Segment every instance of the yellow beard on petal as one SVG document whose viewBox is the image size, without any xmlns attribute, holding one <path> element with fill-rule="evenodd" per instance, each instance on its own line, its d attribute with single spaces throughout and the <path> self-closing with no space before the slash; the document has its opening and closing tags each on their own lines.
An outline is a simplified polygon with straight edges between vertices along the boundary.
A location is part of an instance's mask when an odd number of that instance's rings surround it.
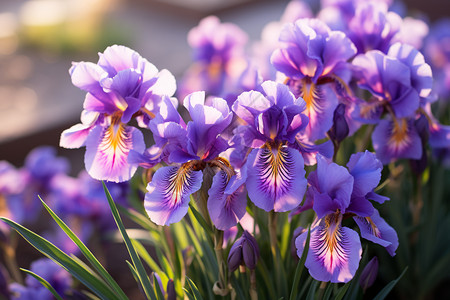
<svg viewBox="0 0 450 300">
<path fill-rule="evenodd" d="M 394 125 L 391 131 L 391 134 L 388 141 L 388 147 L 395 151 L 401 150 L 402 149 L 406 147 L 410 144 L 411 140 L 410 136 L 408 134 L 408 124 L 405 118 L 400 120 L 394 120 Z"/>
</svg>

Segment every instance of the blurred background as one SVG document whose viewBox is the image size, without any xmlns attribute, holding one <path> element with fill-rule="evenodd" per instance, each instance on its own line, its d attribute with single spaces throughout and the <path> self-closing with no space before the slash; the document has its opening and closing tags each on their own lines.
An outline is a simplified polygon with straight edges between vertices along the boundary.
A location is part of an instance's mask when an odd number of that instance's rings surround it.
<svg viewBox="0 0 450 300">
<path fill-rule="evenodd" d="M 180 76 L 190 63 L 191 52 L 187 42 L 187 33 L 192 27 L 196 26 L 201 18 L 211 14 L 217 15 L 223 22 L 233 22 L 249 34 L 250 42 L 258 40 L 265 24 L 279 19 L 288 1 L 261 0 L 51 0 L 0 0 L 0 160 L 6 160 L 17 166 L 21 166 L 27 153 L 38 145 L 49 145 L 58 146 L 60 132 L 79 122 L 85 93 L 72 85 L 68 71 L 72 61 L 97 61 L 97 54 L 112 44 L 123 44 L 134 49 L 160 69 L 168 69 L 176 76 Z M 431 21 L 447 15 L 450 4 L 448 0 L 410 1 L 402 1 L 410 12 L 423 13 Z M 82 169 L 84 148 L 75 150 L 58 149 L 58 154 L 68 157 L 75 161 L 72 172 L 76 174 Z"/>
</svg>

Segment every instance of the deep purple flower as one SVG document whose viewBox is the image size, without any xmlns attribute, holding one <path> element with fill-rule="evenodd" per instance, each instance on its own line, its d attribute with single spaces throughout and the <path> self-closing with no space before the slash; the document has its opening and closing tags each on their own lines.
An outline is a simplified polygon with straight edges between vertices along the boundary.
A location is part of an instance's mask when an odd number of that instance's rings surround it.
<svg viewBox="0 0 450 300">
<path fill-rule="evenodd" d="M 337 213 L 333 213 L 325 216 L 311 231 L 309 249 L 305 264 L 313 278 L 320 281 L 343 282 L 347 282 L 351 280 L 359 266 L 362 250 L 360 240 L 358 234 L 351 229 L 341 225 L 342 218 L 342 214 Z M 307 232 L 305 232 L 296 239 L 297 255 L 301 257 L 306 240 Z"/>
<path fill-rule="evenodd" d="M 83 104 L 85 112 L 82 116 L 82 122 L 63 132 L 61 136 L 60 145 L 66 148 L 78 148 L 86 145 L 85 165 L 88 172 L 95 179 L 120 182 L 129 180 L 136 170 L 137 165 L 130 165 L 127 160 L 130 149 L 142 153 L 145 147 L 142 134 L 139 130 L 126 124 L 135 116 L 146 119 L 152 118 L 158 109 L 163 96 L 172 96 L 176 88 L 174 77 L 166 70 L 158 71 L 155 66 L 142 57 L 136 52 L 126 47 L 114 45 L 99 54 L 100 58 L 97 64 L 82 62 L 74 64 L 70 71 L 73 84 L 88 93 Z"/>
<path fill-rule="evenodd" d="M 278 211 L 288 211 L 299 205 L 303 197 L 306 187 L 304 164 L 302 154 L 289 144 L 295 142 L 296 134 L 307 125 L 307 117 L 301 113 L 306 106 L 301 98 L 295 99 L 293 95 L 285 85 L 275 83 L 267 80 L 261 86 L 261 91 L 243 92 L 233 105 L 233 111 L 248 124 L 240 133 L 243 137 L 242 141 L 247 147 L 254 148 L 250 153 L 246 162 L 247 174 L 246 185 L 250 199 L 259 207 L 267 211 L 273 210 Z"/>
<path fill-rule="evenodd" d="M 377 194 L 373 191 L 380 181 L 382 165 L 376 158 L 374 154 L 367 151 L 352 155 L 347 165 L 349 169 L 327 162 L 323 157 L 317 156 L 317 170 L 310 173 L 308 180 L 309 187 L 306 196 L 305 203 L 298 210 L 299 212 L 313 207 L 318 219 L 312 225 L 309 251 L 305 265 L 315 280 L 337 282 L 347 282 L 352 279 L 358 267 L 362 250 L 360 240 L 357 233 L 351 229 L 342 226 L 343 216 L 352 216 L 360 228 L 362 237 L 384 246 L 391 255 L 395 255 L 395 251 L 398 246 L 398 238 L 396 232 L 379 215 L 369 200 L 373 200 L 382 203 L 386 198 Z M 296 238 L 297 255 L 301 256 L 306 241 L 307 231 Z"/>
<path fill-rule="evenodd" d="M 153 176 L 152 180 L 147 186 L 147 192 L 144 201 L 144 207 L 151 220 L 158 225 L 167 225 L 178 222 L 184 217 L 188 210 L 188 206 L 190 199 L 190 195 L 200 189 L 203 179 L 202 171 L 194 171 L 191 164 L 184 164 L 180 167 L 175 166 L 163 167 L 157 170 Z"/>
<path fill-rule="evenodd" d="M 356 52 L 355 47 L 343 32 L 331 31 L 326 24 L 317 19 L 300 19 L 294 23 L 290 23 L 285 25 L 280 35 L 281 48 L 274 51 L 271 61 L 275 68 L 286 77 L 285 81 L 296 97 L 301 96 L 306 102 L 306 109 L 305 113 L 309 118 L 309 123 L 305 131 L 306 136 L 312 141 L 323 138 L 332 125 L 332 116 L 339 99 L 333 89 L 337 81 L 343 83 L 349 80 L 351 74 L 347 62 Z M 325 83 L 333 83 L 332 85 Z"/>
<path fill-rule="evenodd" d="M 230 250 L 227 261 L 229 270 L 231 272 L 235 271 L 240 265 L 243 265 L 250 269 L 255 269 L 260 255 L 259 248 L 255 238 L 251 234 L 246 231 L 244 231 L 242 235 L 233 245 Z"/>
<path fill-rule="evenodd" d="M 356 9 L 355 15 L 351 20 L 349 24 L 349 30 L 348 35 L 355 45 L 358 50 L 358 53 L 364 53 L 370 50 L 379 50 L 386 53 L 394 37 L 401 30 L 402 19 L 398 14 L 388 11 L 388 7 L 383 3 L 372 1 L 367 1 L 367 2 L 359 4 Z"/>
<path fill-rule="evenodd" d="M 433 70 L 435 82 L 433 90 L 442 98 L 448 101 L 450 97 L 450 33 L 448 29 L 450 25 L 450 18 L 443 18 L 434 24 L 432 27 L 424 45 L 424 53 L 426 57 L 426 61 L 429 62 Z"/>
<path fill-rule="evenodd" d="M 370 91 L 374 97 L 372 100 L 365 104 L 361 104 L 359 112 L 362 118 L 368 120 L 378 120 L 387 105 L 391 109 L 397 118 L 410 117 L 414 115 L 420 104 L 420 94 L 418 86 L 414 85 L 413 76 L 411 76 L 411 67 L 402 62 L 399 58 L 386 55 L 379 51 L 375 50 L 362 55 L 358 55 L 353 61 L 355 68 L 356 75 L 359 79 L 358 83 L 362 88 Z"/>
<path fill-rule="evenodd" d="M 182 165 L 163 167 L 157 170 L 147 188 L 144 205 L 152 221 L 159 225 L 167 225 L 179 221 L 187 213 L 189 200 L 189 196 L 200 189 L 203 179 L 202 171 L 208 163 L 216 159 L 218 155 L 229 147 L 228 142 L 220 135 L 230 124 L 232 120 L 232 114 L 225 100 L 218 98 L 212 99 L 211 105 L 205 105 L 205 92 L 197 92 L 189 95 L 185 98 L 184 105 L 190 115 L 191 119 L 186 126 L 170 100 L 165 99 L 159 114 L 150 122 L 149 127 L 154 134 L 156 145 L 163 153 L 161 158 L 168 163 L 176 163 Z"/>
</svg>

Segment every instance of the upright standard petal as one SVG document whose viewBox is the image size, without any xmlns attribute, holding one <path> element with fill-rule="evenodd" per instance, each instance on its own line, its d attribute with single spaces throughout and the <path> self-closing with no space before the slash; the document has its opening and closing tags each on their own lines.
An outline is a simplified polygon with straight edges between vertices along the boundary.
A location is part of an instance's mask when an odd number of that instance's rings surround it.
<svg viewBox="0 0 450 300">
<path fill-rule="evenodd" d="M 249 196 L 255 205 L 267 211 L 275 210 L 277 212 L 282 212 L 291 210 L 298 206 L 301 202 L 306 189 L 307 182 L 305 178 L 305 174 L 303 158 L 297 150 L 281 144 L 273 146 L 267 145 L 260 149 L 255 149 L 250 153 L 246 164 L 248 172 L 247 187 Z"/>
<path fill-rule="evenodd" d="M 381 171 L 383 167 L 380 161 L 376 158 L 375 154 L 370 152 L 366 150 L 365 152 L 359 152 L 355 154 L 352 154 L 347 164 L 350 174 L 354 177 L 353 195 L 358 196 L 364 196 L 373 190 L 378 184 L 381 178 Z"/>
<path fill-rule="evenodd" d="M 190 195 L 200 189 L 203 179 L 203 175 L 202 171 L 194 171 L 189 162 L 180 167 L 172 166 L 159 168 L 155 173 L 152 180 L 147 186 L 147 192 L 145 196 L 144 203 L 145 210 L 152 221 L 159 225 L 168 225 L 179 221 L 184 217 L 188 210 L 188 204 L 190 199 Z"/>
<path fill-rule="evenodd" d="M 342 215 L 338 214 L 329 214 L 315 228 L 311 230 L 309 249 L 305 264 L 313 278 L 320 281 L 337 283 L 350 281 L 358 268 L 361 257 L 362 249 L 360 240 L 358 234 L 354 231 L 346 227 L 341 226 Z M 305 232 L 296 239 L 297 255 L 301 257 L 306 241 L 307 232 Z"/>
<path fill-rule="evenodd" d="M 135 173 L 137 166 L 129 164 L 127 160 L 130 150 L 134 150 L 141 153 L 145 150 L 145 145 L 142 133 L 137 129 L 133 127 L 127 126 L 119 122 L 112 122 L 112 124 L 106 128 L 99 125 L 94 127 L 89 134 L 86 143 L 85 165 L 88 172 L 95 179 L 108 181 L 121 182 L 129 180 Z"/>
</svg>

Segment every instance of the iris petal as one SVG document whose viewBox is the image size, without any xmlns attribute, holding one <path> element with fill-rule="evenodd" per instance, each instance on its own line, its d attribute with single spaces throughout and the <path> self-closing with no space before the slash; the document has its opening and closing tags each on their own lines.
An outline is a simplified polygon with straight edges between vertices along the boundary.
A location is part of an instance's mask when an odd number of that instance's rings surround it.
<svg viewBox="0 0 450 300">
<path fill-rule="evenodd" d="M 200 189 L 203 179 L 202 171 L 193 171 L 190 162 L 179 167 L 173 166 L 160 168 L 156 171 L 151 182 L 147 186 L 147 192 L 145 196 L 144 205 L 146 211 L 152 221 L 159 225 L 168 225 L 180 221 L 188 211 L 189 196 Z"/>
<path fill-rule="evenodd" d="M 207 204 L 211 219 L 216 227 L 221 230 L 225 230 L 235 226 L 240 219 L 245 215 L 247 200 L 243 185 L 236 185 L 234 189 L 230 190 L 227 188 L 231 182 L 231 177 L 230 180 L 224 171 L 221 171 L 214 176 L 212 185 L 208 192 L 209 196 Z M 237 176 L 235 174 L 232 178 Z"/>
<path fill-rule="evenodd" d="M 249 156 L 247 164 L 248 172 L 247 187 L 250 199 L 259 207 L 267 211 L 274 210 L 278 212 L 288 211 L 298 206 L 301 202 L 306 189 L 306 183 L 304 165 L 303 159 L 300 153 L 296 150 L 281 144 L 273 148 L 267 145 L 260 149 L 253 149 Z"/>
<path fill-rule="evenodd" d="M 305 264 L 313 278 L 320 281 L 343 282 L 347 282 L 352 279 L 358 267 L 362 251 L 360 240 L 358 234 L 354 231 L 345 227 L 341 227 L 341 223 L 342 215 L 336 214 L 330 214 L 323 219 L 320 224 L 311 231 L 311 235 L 308 255 Z M 296 239 L 297 254 L 301 256 L 306 241 L 307 231 Z"/>
<path fill-rule="evenodd" d="M 373 214 L 369 217 L 354 217 L 355 221 L 359 227 L 361 232 L 361 236 L 366 239 L 385 247 L 388 252 L 393 257 L 397 248 L 399 244 L 398 237 L 396 232 L 384 219 L 380 217 L 379 213 L 375 208 Z"/>
<path fill-rule="evenodd" d="M 133 176 L 138 166 L 128 164 L 127 160 L 129 152 L 132 149 L 141 153 L 144 151 L 145 147 L 143 136 L 139 130 L 133 127 L 127 126 L 119 122 L 113 123 L 107 127 L 98 126 L 94 127 L 89 134 L 86 143 L 85 165 L 88 172 L 94 179 L 118 182 L 127 181 Z"/>
</svg>

